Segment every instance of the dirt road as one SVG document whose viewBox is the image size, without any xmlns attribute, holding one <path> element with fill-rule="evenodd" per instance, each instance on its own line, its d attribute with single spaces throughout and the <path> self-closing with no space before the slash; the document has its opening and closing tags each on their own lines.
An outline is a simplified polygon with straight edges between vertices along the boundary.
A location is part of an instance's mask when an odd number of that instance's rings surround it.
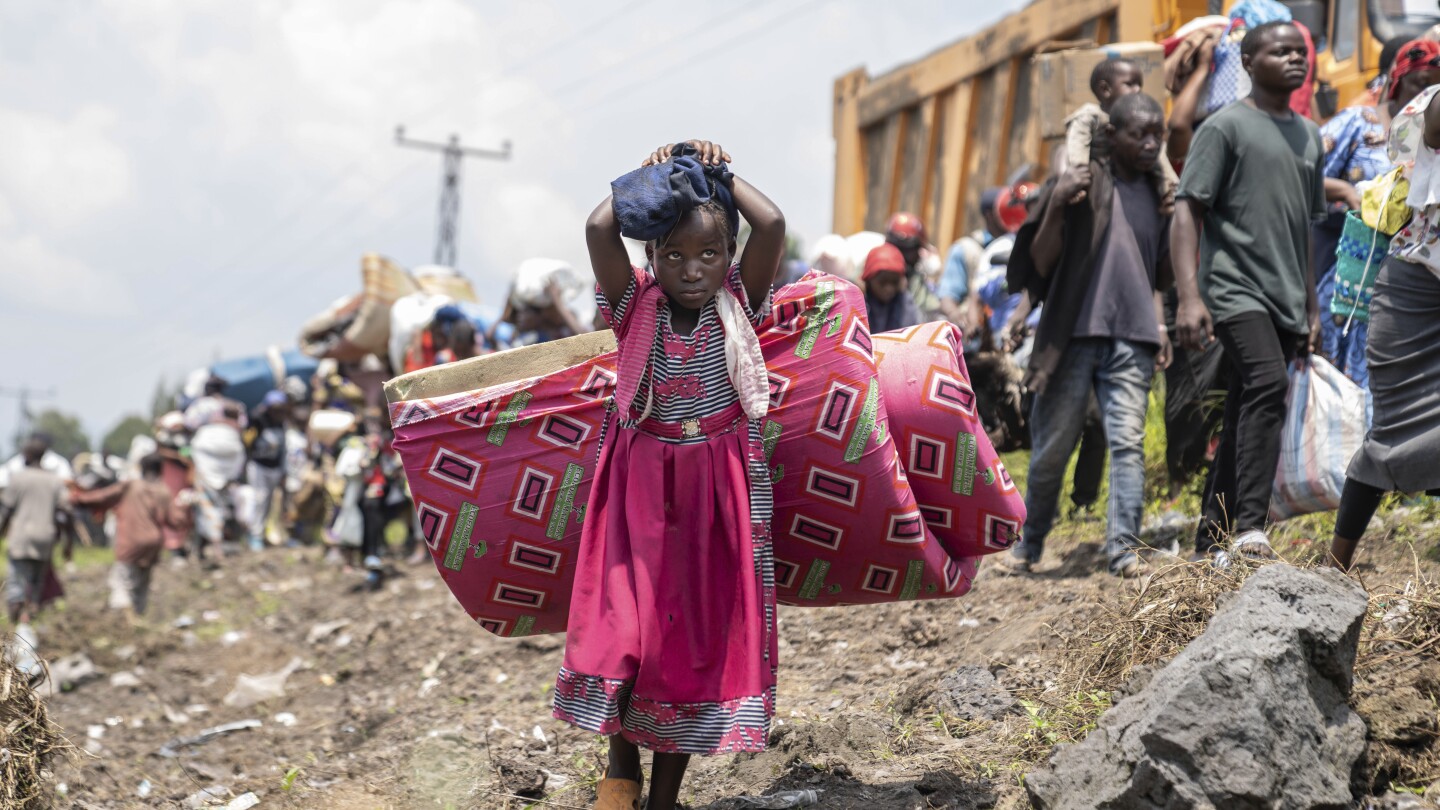
<svg viewBox="0 0 1440 810">
<path fill-rule="evenodd" d="M 51 659 L 83 651 L 104 674 L 53 698 L 54 715 L 85 753 L 59 768 L 60 805 L 82 808 L 177 807 L 204 788 L 228 798 L 253 790 L 266 808 L 586 808 L 603 764 L 603 742 L 549 719 L 550 688 L 562 654 L 563 638 L 496 639 L 469 621 L 429 567 L 405 569 L 377 594 L 359 592 L 359 578 L 323 563 L 317 550 L 276 550 L 233 557 L 217 572 L 165 567 L 158 571 L 154 604 L 144 626 L 133 628 L 100 609 L 104 569 L 92 566 L 71 578 L 69 603 L 40 626 L 43 649 Z M 695 760 L 684 799 L 691 808 L 730 810 L 736 796 L 800 787 L 821 789 L 825 808 L 973 808 L 1021 806 L 1023 762 L 984 759 L 966 739 L 984 731 L 983 723 L 950 723 L 925 700 L 941 677 L 965 664 L 983 664 L 1015 695 L 1045 689 L 1075 632 L 1134 587 L 1098 572 L 1098 523 L 1071 524 L 1053 538 L 1047 569 L 1027 578 L 999 577 L 985 567 L 971 594 L 959 600 L 865 608 L 783 609 L 778 719 L 772 749 L 761 755 Z M 1401 515 L 1396 536 L 1367 546 L 1363 574 L 1371 586 L 1413 576 L 1412 542 L 1422 570 L 1440 578 L 1429 515 Z M 240 675 L 273 673 L 297 661 L 281 696 L 250 706 L 225 705 Z M 1314 552 L 1307 532 L 1320 525 L 1298 522 L 1283 532 L 1282 552 L 1298 559 Z M 261 724 L 190 746 L 165 744 L 219 725 L 249 719 Z M 1041 751 L 1047 746 L 1045 715 L 1030 718 L 1017 706 L 1011 721 Z"/>
</svg>

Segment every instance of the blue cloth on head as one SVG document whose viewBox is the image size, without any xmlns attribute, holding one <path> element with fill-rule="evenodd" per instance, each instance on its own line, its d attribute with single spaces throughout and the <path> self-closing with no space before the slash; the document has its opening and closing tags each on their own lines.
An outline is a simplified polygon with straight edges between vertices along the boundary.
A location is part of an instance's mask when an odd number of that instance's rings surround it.
<svg viewBox="0 0 1440 810">
<path fill-rule="evenodd" d="M 688 144 L 678 144 L 667 162 L 637 169 L 612 181 L 612 207 L 622 236 L 644 241 L 661 238 L 671 231 L 685 213 L 713 199 L 726 211 L 732 238 L 738 233 L 738 216 L 730 187 L 731 173 L 724 163 L 706 167 L 694 155 L 696 150 Z"/>
<path fill-rule="evenodd" d="M 442 324 L 446 324 L 466 319 L 465 313 L 456 304 L 448 304 L 437 309 L 432 320 Z"/>
<path fill-rule="evenodd" d="M 1243 0 L 1232 8 L 1229 14 L 1231 19 L 1237 19 L 1243 21 L 1245 29 L 1252 29 L 1266 23 L 1279 21 L 1286 22 L 1293 20 L 1293 14 L 1287 6 L 1277 0 Z"/>
</svg>

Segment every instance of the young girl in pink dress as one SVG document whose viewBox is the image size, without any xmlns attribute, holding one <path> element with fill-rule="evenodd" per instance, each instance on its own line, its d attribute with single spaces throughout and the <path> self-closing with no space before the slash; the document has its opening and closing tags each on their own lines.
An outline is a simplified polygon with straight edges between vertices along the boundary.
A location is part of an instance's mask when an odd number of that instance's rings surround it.
<svg viewBox="0 0 1440 810">
<path fill-rule="evenodd" d="M 608 772 L 597 788 L 597 809 L 639 810 L 643 783 L 639 747 L 655 751 L 648 809 L 673 809 L 690 755 L 764 750 L 774 708 L 777 646 L 770 522 L 772 503 L 759 426 L 768 404 L 768 386 L 756 336 L 784 250 L 785 222 L 778 208 L 753 186 L 728 172 L 729 155 L 711 142 L 692 141 L 658 148 L 636 173 L 621 178 L 587 221 L 587 240 L 602 309 L 619 342 L 619 379 L 586 511 L 569 617 L 566 653 L 554 695 L 554 715 L 578 727 L 610 737 Z M 650 271 L 631 267 L 621 234 L 645 238 Z M 735 263 L 738 212 L 752 228 L 743 256 Z M 649 179 L 652 199 L 636 187 Z"/>
</svg>

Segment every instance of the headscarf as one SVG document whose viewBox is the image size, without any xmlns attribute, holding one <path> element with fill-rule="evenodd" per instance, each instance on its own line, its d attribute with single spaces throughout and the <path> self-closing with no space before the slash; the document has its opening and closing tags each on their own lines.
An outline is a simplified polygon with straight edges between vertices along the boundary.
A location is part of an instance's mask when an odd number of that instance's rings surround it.
<svg viewBox="0 0 1440 810">
<path fill-rule="evenodd" d="M 867 256 L 861 279 L 867 280 L 883 272 L 891 272 L 903 275 L 906 271 L 906 262 L 898 247 L 893 244 L 886 242 L 871 250 Z"/>
<path fill-rule="evenodd" d="M 1409 42 L 1402 46 L 1396 56 L 1395 61 L 1390 73 L 1387 99 L 1394 99 L 1398 92 L 1401 79 L 1407 75 L 1426 68 L 1440 66 L 1440 43 L 1422 39 L 1417 39 Z"/>
</svg>

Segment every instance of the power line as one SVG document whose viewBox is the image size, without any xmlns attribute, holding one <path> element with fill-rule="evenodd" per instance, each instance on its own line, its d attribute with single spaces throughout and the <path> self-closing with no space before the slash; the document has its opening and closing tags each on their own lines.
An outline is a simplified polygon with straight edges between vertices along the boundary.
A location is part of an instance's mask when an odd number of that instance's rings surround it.
<svg viewBox="0 0 1440 810">
<path fill-rule="evenodd" d="M 318 192 L 305 198 L 300 204 L 288 210 L 253 238 L 249 239 L 227 260 L 218 265 L 214 273 L 224 272 L 251 253 L 256 243 L 269 237 L 279 230 L 295 224 L 295 216 L 311 207 L 315 203 L 335 192 L 348 179 L 348 175 L 365 162 L 367 155 L 356 158 L 334 174 L 332 181 Z M 503 66 L 481 81 L 492 82 L 509 77 L 512 72 L 533 65 L 542 58 L 591 36 L 596 31 L 622 18 L 631 11 L 654 0 L 633 0 L 618 11 L 603 13 L 587 24 L 581 26 L 569 37 L 535 49 L 526 56 Z M 453 101 L 448 99 L 428 109 L 406 117 L 423 120 L 431 118 L 440 111 L 454 107 Z M 393 176 L 382 181 L 381 185 L 388 185 Z"/>
<path fill-rule="evenodd" d="M 767 20 L 745 28 L 728 38 L 696 54 L 687 54 L 665 69 L 714 56 L 765 26 L 772 26 L 788 21 L 804 11 L 832 0 L 811 0 Z M 374 188 L 365 193 L 360 194 L 358 202 L 322 227 L 316 235 L 323 234 L 348 219 L 369 203 L 371 197 L 408 173 L 415 163 L 409 163 L 381 181 L 381 188 Z M 634 68 L 635 60 L 620 59 L 601 66 L 597 71 L 589 71 L 579 80 L 570 82 L 549 92 L 551 96 L 564 95 L 597 81 L 610 71 L 621 66 Z M 737 10 L 729 10 L 704 21 L 675 37 L 682 41 L 727 19 L 733 19 L 762 4 L 766 0 L 752 0 Z M 642 80 L 624 86 L 581 108 L 586 111 L 623 92 L 648 83 Z M 627 5 L 623 11 L 632 10 L 648 0 L 638 0 Z M 314 236 L 293 245 L 313 247 Z M 243 250 L 230 264 L 234 265 L 248 254 Z M 510 106 L 503 111 L 507 113 L 521 107 L 523 103 Z M 207 274 L 200 274 L 197 281 L 202 285 L 207 279 Z M 621 16 L 617 14 L 605 17 L 605 21 L 613 21 Z M 337 184 L 319 196 L 326 196 L 338 188 Z M 290 254 L 286 259 L 294 256 L 294 247 L 284 252 Z M 266 231 L 266 236 L 279 228 L 273 226 Z M 268 292 L 263 290 L 258 293 L 259 297 L 267 296 Z M 553 52 L 548 47 L 536 53 Z M 157 341 L 151 340 L 152 347 Z"/>
<path fill-rule="evenodd" d="M 772 28 L 784 24 L 799 16 L 802 12 L 834 2 L 834 0 L 810 0 L 768 20 L 741 31 L 724 40 L 717 42 L 710 47 L 684 57 L 685 64 L 697 62 L 717 55 L 743 40 L 754 35 L 759 29 Z M 652 82 L 654 80 L 643 79 L 613 89 L 601 96 L 590 100 L 590 104 L 574 109 L 572 113 L 584 112 L 603 105 L 619 95 Z M 764 36 L 768 32 L 761 32 L 760 36 Z"/>
</svg>

